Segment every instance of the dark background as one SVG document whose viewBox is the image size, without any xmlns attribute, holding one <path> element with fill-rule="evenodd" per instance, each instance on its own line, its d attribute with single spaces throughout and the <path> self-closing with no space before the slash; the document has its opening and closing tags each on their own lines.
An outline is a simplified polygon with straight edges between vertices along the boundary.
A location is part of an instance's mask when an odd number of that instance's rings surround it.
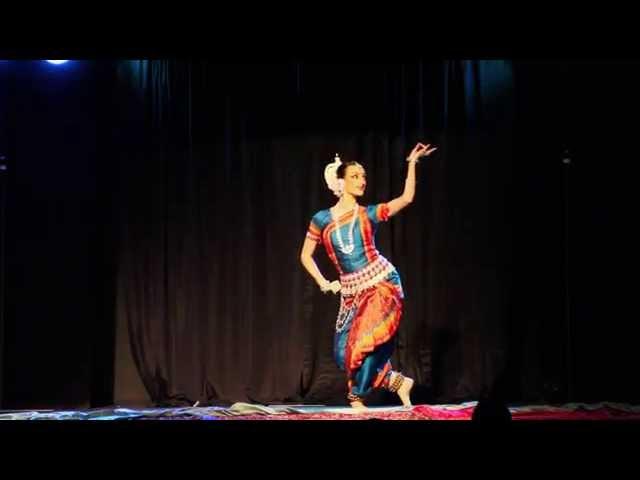
<svg viewBox="0 0 640 480">
<path fill-rule="evenodd" d="M 345 382 L 332 361 L 331 343 L 338 299 L 321 294 L 298 262 L 299 252 L 310 217 L 334 200 L 322 181 L 322 170 L 335 154 L 364 163 L 370 179 L 365 202 L 387 201 L 402 192 L 406 166 L 404 159 L 417 140 L 436 143 L 440 150 L 419 165 L 415 204 L 378 230 L 378 247 L 399 269 L 408 298 L 393 363 L 417 380 L 414 402 L 458 402 L 492 392 L 511 402 L 638 401 L 636 332 L 633 272 L 635 202 L 633 196 L 640 64 L 627 61 L 419 61 L 400 64 L 293 62 L 234 64 L 201 60 L 75 61 L 56 67 L 41 61 L 0 60 L 0 151 L 8 168 L 2 173 L 4 225 L 4 297 L 0 341 L 0 395 L 2 408 L 45 408 L 126 405 L 253 402 L 344 403 Z M 316 258 L 326 277 L 336 277 L 321 249 Z M 377 392 L 372 403 L 396 401 Z"/>
</svg>

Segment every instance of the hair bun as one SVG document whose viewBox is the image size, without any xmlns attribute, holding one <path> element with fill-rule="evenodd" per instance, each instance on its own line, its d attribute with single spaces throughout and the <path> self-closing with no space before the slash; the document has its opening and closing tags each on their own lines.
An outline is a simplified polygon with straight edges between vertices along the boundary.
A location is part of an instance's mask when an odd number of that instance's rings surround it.
<svg viewBox="0 0 640 480">
<path fill-rule="evenodd" d="M 342 163 L 340 158 L 338 154 L 336 153 L 334 161 L 330 163 L 325 167 L 324 174 L 325 181 L 329 189 L 338 197 L 342 195 L 342 189 L 341 182 L 338 181 L 337 174 L 337 170 Z"/>
</svg>

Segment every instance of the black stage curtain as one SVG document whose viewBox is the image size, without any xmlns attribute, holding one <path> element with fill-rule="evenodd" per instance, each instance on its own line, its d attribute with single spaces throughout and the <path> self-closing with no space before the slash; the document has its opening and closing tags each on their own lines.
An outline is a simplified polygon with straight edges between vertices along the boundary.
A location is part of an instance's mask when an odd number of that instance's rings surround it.
<svg viewBox="0 0 640 480">
<path fill-rule="evenodd" d="M 414 204 L 379 230 L 378 247 L 400 270 L 407 294 L 405 312 L 394 359 L 396 366 L 417 379 L 422 399 L 466 399 L 494 386 L 507 370 L 512 289 L 513 245 L 512 211 L 515 118 L 512 64 L 504 61 L 456 61 L 382 65 L 288 63 L 264 65 L 223 65 L 200 61 L 128 61 L 119 65 L 115 118 L 119 121 L 119 223 L 121 227 L 118 263 L 116 397 L 118 404 L 150 399 L 154 403 L 258 401 L 265 403 L 289 401 L 344 403 L 345 379 L 333 364 L 331 344 L 338 299 L 322 295 L 297 260 L 311 215 L 335 201 L 323 183 L 322 170 L 335 154 L 364 163 L 370 179 L 365 203 L 387 201 L 403 191 L 407 151 L 419 140 L 438 144 L 439 152 L 419 166 L 418 192 Z M 337 278 L 321 250 L 317 258 L 325 277 Z"/>
<path fill-rule="evenodd" d="M 104 213 L 112 210 L 102 205 L 103 192 L 101 168 L 104 164 L 100 145 L 107 144 L 102 136 L 105 129 L 107 93 L 112 90 L 113 66 L 107 62 L 78 61 L 58 66 L 35 60 L 2 60 L 0 66 L 2 83 L 0 155 L 6 155 L 7 170 L 0 173 L 3 178 L 2 206 L 7 214 L 0 233 L 7 242 L 2 256 L 4 312 L 2 370 L 2 406 L 8 408 L 86 407 L 99 403 L 112 403 L 113 392 L 113 335 L 114 313 L 111 300 L 104 295 L 113 282 L 104 266 L 112 263 L 102 251 L 109 251 L 113 242 L 105 242 L 109 232 Z"/>
<path fill-rule="evenodd" d="M 345 381 L 332 360 L 332 334 L 339 298 L 322 295 L 297 260 L 310 217 L 336 200 L 323 184 L 322 171 L 335 154 L 364 163 L 370 177 L 365 203 L 383 202 L 401 193 L 407 168 L 403 158 L 418 140 L 436 143 L 440 150 L 419 165 L 416 202 L 378 230 L 377 246 L 400 271 L 408 298 L 393 360 L 396 367 L 417 379 L 415 402 L 456 402 L 492 393 L 510 401 L 640 401 L 635 375 L 639 364 L 633 283 L 625 279 L 637 243 L 631 233 L 635 217 L 634 158 L 640 75 L 637 62 L 550 62 L 486 60 L 418 61 L 411 63 L 318 63 L 302 61 L 228 65 L 204 60 L 132 60 L 114 62 L 70 62 L 66 71 L 43 68 L 43 62 L 0 62 L 7 101 L 0 106 L 2 152 L 9 151 L 6 236 L 6 299 L 1 356 L 2 407 L 15 408 L 153 404 L 260 402 L 345 403 Z M 325 277 L 337 278 L 321 248 L 316 257 Z M 371 403 L 387 403 L 395 400 L 377 391 Z"/>
</svg>

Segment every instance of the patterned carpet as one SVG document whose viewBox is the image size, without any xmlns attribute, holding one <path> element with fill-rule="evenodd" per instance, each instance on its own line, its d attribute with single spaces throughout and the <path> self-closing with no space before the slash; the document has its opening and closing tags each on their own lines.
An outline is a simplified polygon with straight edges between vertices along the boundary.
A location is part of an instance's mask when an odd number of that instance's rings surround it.
<svg viewBox="0 0 640 480">
<path fill-rule="evenodd" d="M 470 402 L 454 405 L 416 405 L 411 408 L 395 407 L 375 407 L 363 412 L 354 412 L 348 407 L 340 407 L 297 405 L 276 405 L 266 406 L 244 403 L 237 403 L 228 408 L 218 407 L 157 408 L 140 409 L 118 408 L 58 411 L 0 411 L 0 420 L 307 420 L 429 420 L 470 420 L 477 402 Z M 565 421 L 606 420 L 640 420 L 640 407 L 626 404 L 605 402 L 596 404 L 584 404 L 576 403 L 559 406 L 539 405 L 508 407 L 513 420 L 561 420 Z"/>
</svg>

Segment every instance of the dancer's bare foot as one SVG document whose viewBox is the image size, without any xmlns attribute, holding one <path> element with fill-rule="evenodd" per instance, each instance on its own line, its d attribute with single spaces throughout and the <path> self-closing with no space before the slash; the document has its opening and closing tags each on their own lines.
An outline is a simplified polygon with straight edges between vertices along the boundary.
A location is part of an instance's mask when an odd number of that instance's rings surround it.
<svg viewBox="0 0 640 480">
<path fill-rule="evenodd" d="M 351 407 L 355 410 L 359 411 L 363 411 L 368 409 L 363 403 L 362 401 L 352 401 L 354 402 L 350 402 Z"/>
<path fill-rule="evenodd" d="M 414 383 L 414 380 L 408 377 L 405 377 L 400 387 L 397 391 L 397 393 L 400 398 L 402 402 L 404 407 L 412 407 L 412 405 L 410 397 L 410 393 Z"/>
</svg>

